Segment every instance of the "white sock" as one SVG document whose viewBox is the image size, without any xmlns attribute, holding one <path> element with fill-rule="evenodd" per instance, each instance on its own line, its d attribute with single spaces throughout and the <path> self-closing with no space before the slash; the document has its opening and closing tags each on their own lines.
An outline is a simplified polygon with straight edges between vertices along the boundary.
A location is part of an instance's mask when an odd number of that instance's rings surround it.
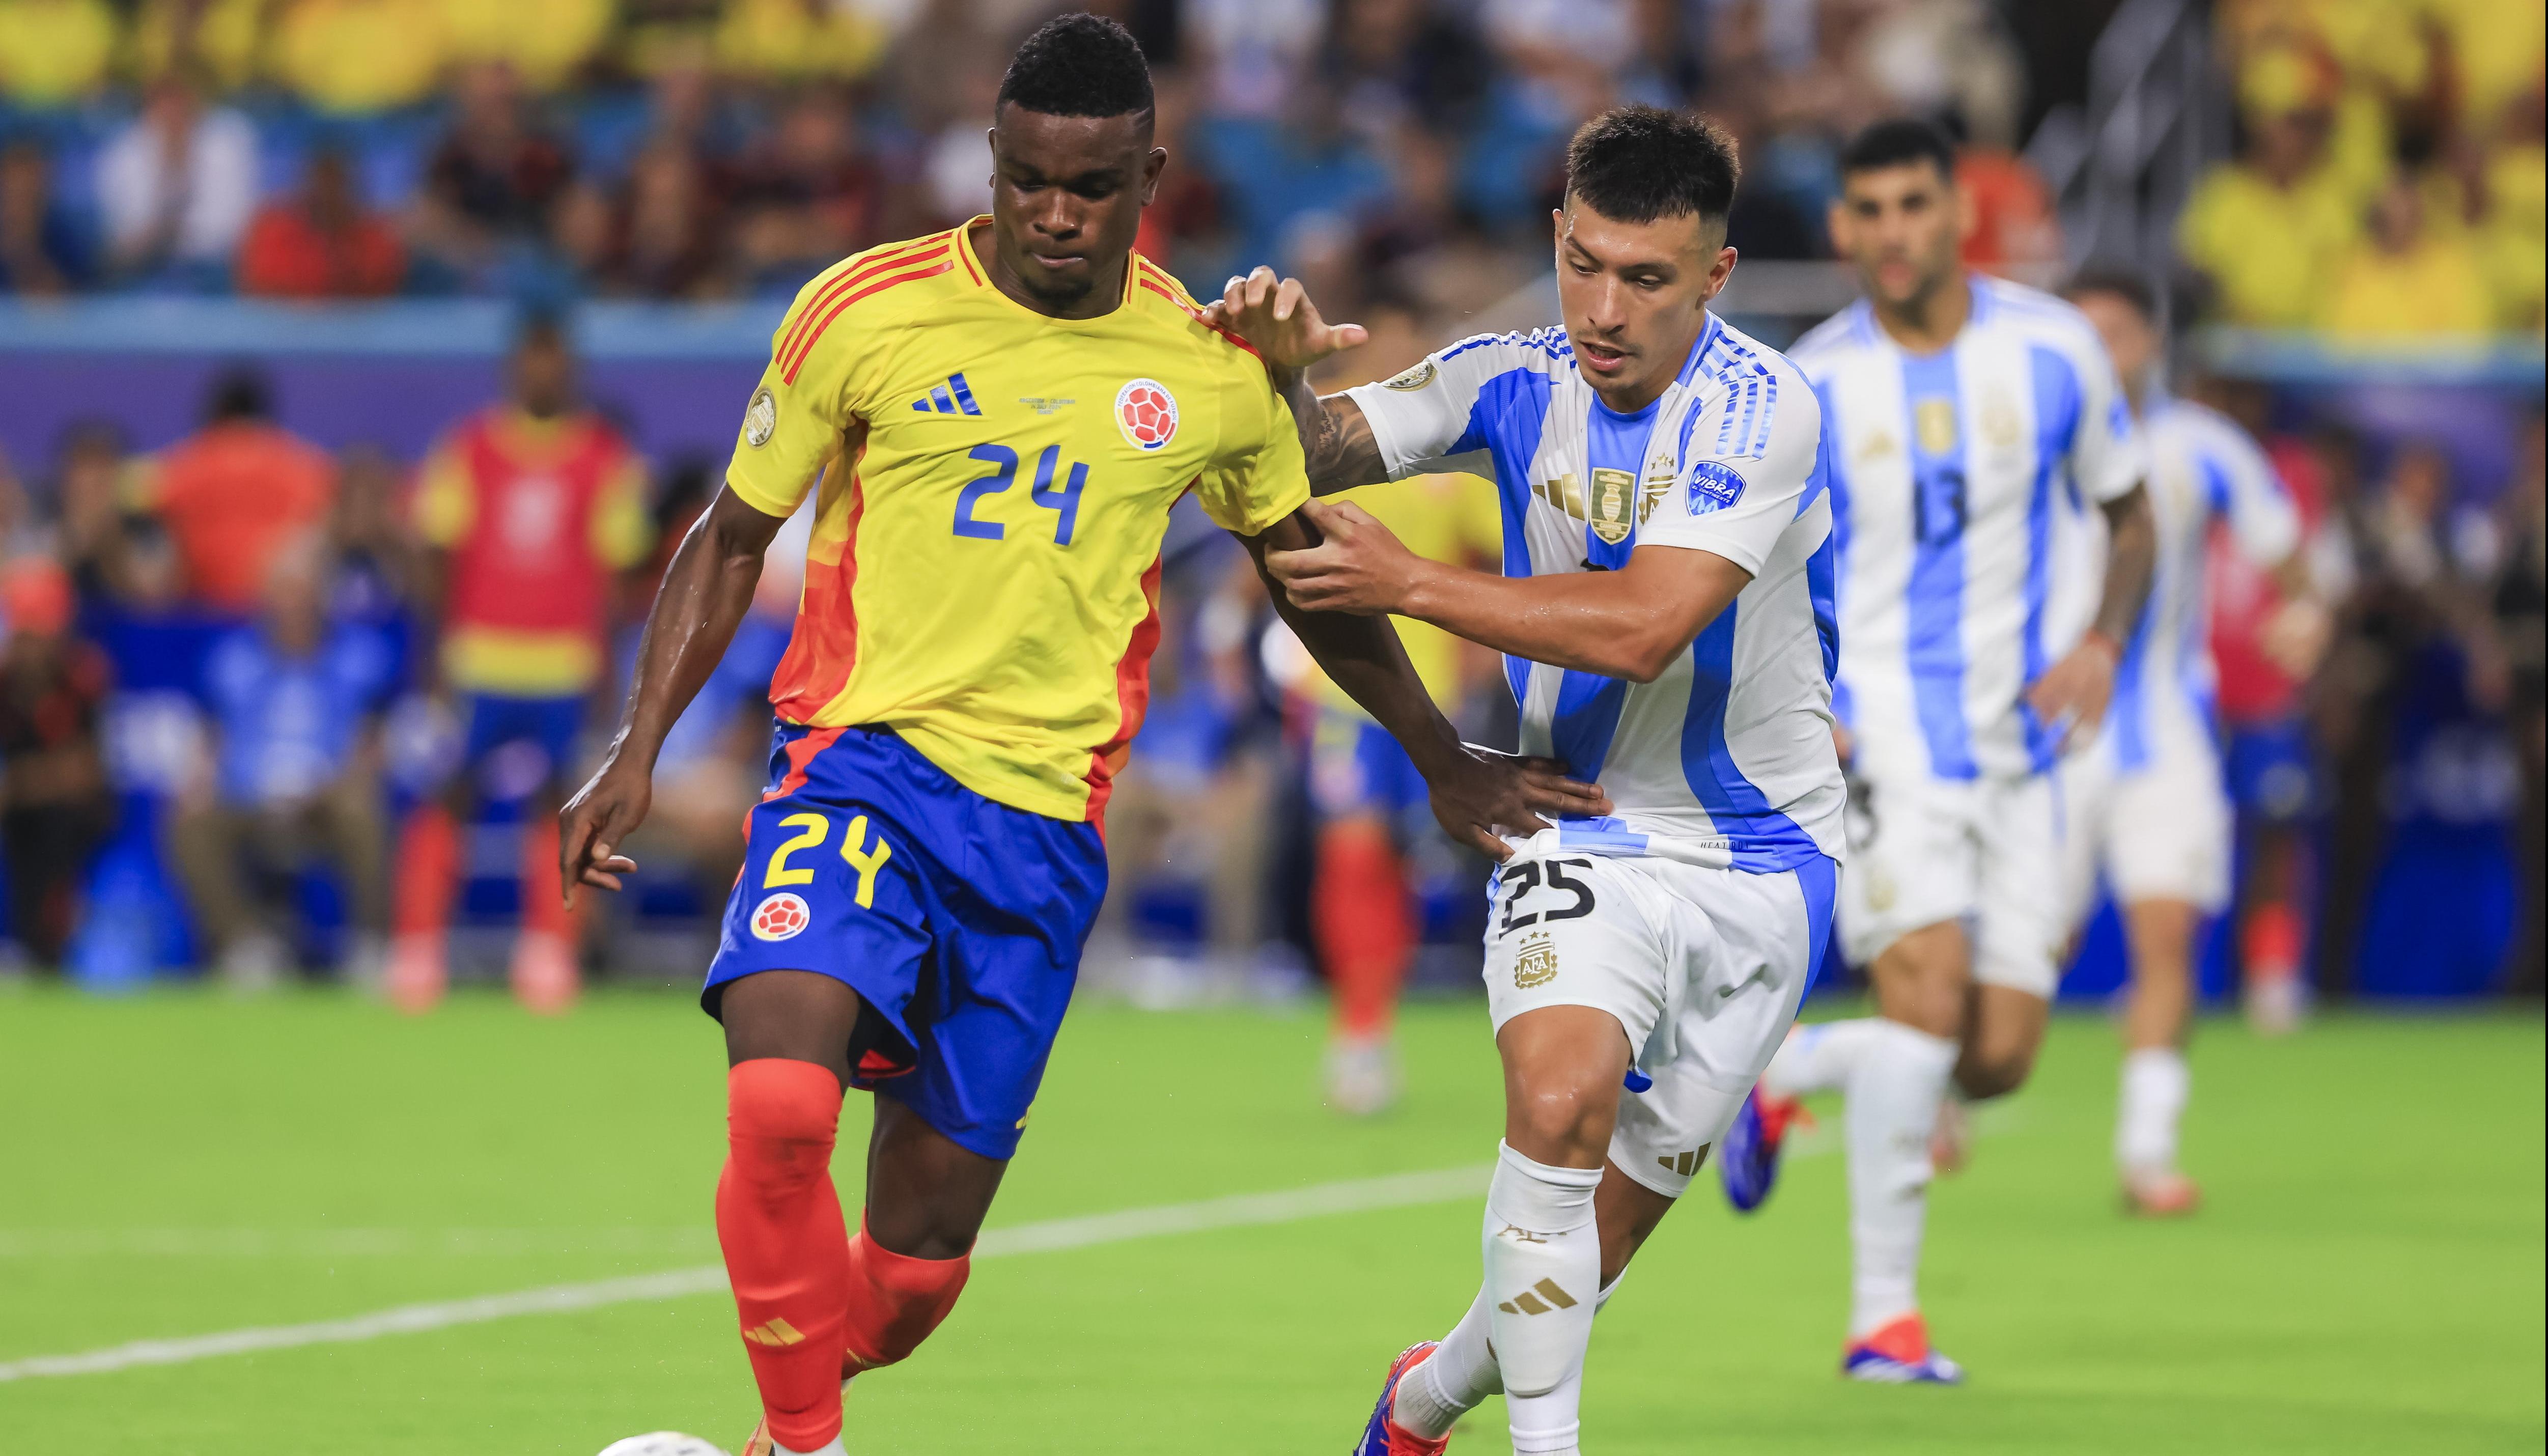
<svg viewBox="0 0 2548 1456">
<path fill-rule="evenodd" d="M 1603 1172 L 1542 1164 L 1500 1143 L 1499 1162 L 1490 1184 L 1483 1233 L 1486 1298 L 1495 1301 L 1489 1322 L 1506 1397 L 1509 1427 L 1515 1453 L 1562 1453 L 1575 1451 L 1581 1371 L 1597 1303 L 1599 1250 L 1593 1199 Z"/>
<path fill-rule="evenodd" d="M 1882 1042 L 1882 1027 L 1891 1024 L 1872 1018 L 1795 1026 L 1760 1080 L 1762 1088 L 1775 1096 L 1792 1097 L 1841 1089 L 1869 1046 Z"/>
<path fill-rule="evenodd" d="M 2115 1156 L 2126 1173 L 2171 1171 L 2177 1164 L 2179 1124 L 2190 1093 L 2190 1073 L 2182 1053 L 2171 1046 L 2135 1049 L 2123 1061 Z"/>
<path fill-rule="evenodd" d="M 796 1452 L 773 1441 L 774 1456 L 847 1456 L 843 1437 L 836 1436 L 831 1442 L 815 1451 L 805 1452 Z"/>
<path fill-rule="evenodd" d="M 1390 1418 L 1404 1430 L 1426 1439 L 1437 1439 L 1448 1433 L 1463 1415 L 1504 1388 L 1491 1339 L 1491 1320 L 1495 1308 L 1482 1290 L 1462 1319 L 1439 1343 L 1435 1352 L 1402 1379 L 1393 1400 Z M 1609 1301 L 1621 1282 L 1616 1279 L 1600 1288 L 1593 1304 L 1596 1316 Z"/>
<path fill-rule="evenodd" d="M 1957 1043 L 1881 1019 L 1862 1023 L 1866 1041 L 1847 1079 L 1846 1139 L 1851 1197 L 1854 1275 L 1851 1338 L 1861 1338 L 1917 1309 L 1917 1274 L 1925 1220 L 1926 1192 L 1933 1173 L 1929 1145 L 1957 1052 Z"/>
</svg>

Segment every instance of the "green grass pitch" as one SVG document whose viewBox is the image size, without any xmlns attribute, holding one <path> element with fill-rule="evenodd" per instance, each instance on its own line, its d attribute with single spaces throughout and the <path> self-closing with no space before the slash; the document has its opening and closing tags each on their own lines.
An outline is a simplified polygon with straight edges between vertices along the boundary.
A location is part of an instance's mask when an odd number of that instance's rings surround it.
<svg viewBox="0 0 2548 1456">
<path fill-rule="evenodd" d="M 2543 1444 L 2543 1035 L 2533 1015 L 2325 1020 L 2291 1042 L 2261 1043 L 2227 1022 L 2201 1030 L 2187 1153 L 2211 1204 L 2189 1223 L 2139 1224 L 2119 1216 L 2106 1162 L 2117 1049 L 2101 1020 L 2058 1019 L 2034 1086 L 1988 1117 L 1973 1168 L 1936 1191 L 1924 1302 L 1941 1345 L 1973 1371 L 1963 1391 L 1856 1387 L 1834 1377 L 1846 1286 L 1842 1160 L 1804 1155 L 1761 1217 L 1732 1218 L 1707 1178 L 1659 1234 L 1597 1328 L 1587 1387 L 1586 1449 L 1599 1453 L 2537 1452 Z M 0 1361 L 712 1263 L 711 1187 L 721 1150 L 721 1060 L 712 1028 L 682 994 L 603 993 L 563 1022 L 534 1022 L 492 995 L 467 995 L 421 1022 L 317 992 L 251 1003 L 173 991 L 118 1004 L 30 991 L 0 998 Z M 1468 1199 L 985 1260 L 950 1324 L 911 1362 L 854 1388 L 853 1453 L 1341 1453 L 1391 1353 L 1455 1318 L 1477 1278 L 1478 1206 Z M 755 1412 L 750 1379 L 723 1296 L 701 1295 L 112 1373 L 0 1380 L 0 1451 L 218 1456 L 348 1451 L 370 1456 L 588 1456 L 618 1435 L 671 1426 L 738 1445 Z M 1386 1120 L 1350 1125 L 1316 1104 L 1321 1026 L 1314 1012 L 1150 1014 L 1093 1005 L 1074 1014 L 994 1226 L 1487 1162 L 1497 1131 L 1496 1067 L 1479 1005 L 1418 1006 L 1405 1026 L 1410 1097 Z M 1503 1452 L 1502 1408 L 1491 1402 L 1453 1449 Z M 864 1099 L 854 1098 L 844 1148 L 858 1146 Z M 844 1199 L 855 1204 L 859 1161 L 843 1156 Z"/>
</svg>

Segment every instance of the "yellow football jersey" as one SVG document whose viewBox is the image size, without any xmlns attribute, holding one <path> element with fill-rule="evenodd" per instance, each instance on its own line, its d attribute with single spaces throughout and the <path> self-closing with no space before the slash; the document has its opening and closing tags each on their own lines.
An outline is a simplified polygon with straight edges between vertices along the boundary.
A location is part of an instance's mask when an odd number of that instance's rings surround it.
<svg viewBox="0 0 2548 1456">
<path fill-rule="evenodd" d="M 1091 319 L 1058 319 L 1027 309 L 992 286 L 970 236 L 983 218 L 947 232 L 861 253 L 804 287 L 774 336 L 773 358 L 752 398 L 726 480 L 754 507 L 784 516 L 821 482 L 794 635 L 771 687 L 779 718 L 812 727 L 885 725 L 967 788 L 1014 807 L 1065 819 L 1096 819 L 1147 702 L 1147 660 L 1157 640 L 1158 554 L 1170 506 L 1190 489 L 1217 524 L 1253 535 L 1295 511 L 1310 493 L 1293 419 L 1250 349 L 1200 321 L 1197 306 L 1163 270 L 1135 254 L 1116 310 Z"/>
<path fill-rule="evenodd" d="M 1464 474 L 1430 474 L 1359 487 L 1333 499 L 1354 503 L 1372 514 L 1417 556 L 1454 565 L 1470 565 L 1480 560 L 1500 563 L 1502 551 L 1501 505 L 1494 485 L 1478 477 Z M 1408 618 L 1391 618 L 1410 662 L 1430 694 L 1446 713 L 1456 709 L 1459 690 L 1459 639 L 1436 626 Z M 1314 670 L 1313 689 L 1322 704 L 1361 717 L 1364 711 L 1322 672 Z"/>
</svg>

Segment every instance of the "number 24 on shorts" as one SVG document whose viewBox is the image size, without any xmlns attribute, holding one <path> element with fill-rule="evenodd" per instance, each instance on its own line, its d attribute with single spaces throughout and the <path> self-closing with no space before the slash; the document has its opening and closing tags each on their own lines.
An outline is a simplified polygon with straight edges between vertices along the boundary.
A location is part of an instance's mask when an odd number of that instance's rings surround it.
<svg viewBox="0 0 2548 1456">
<path fill-rule="evenodd" d="M 1592 914 L 1596 902 L 1591 884 L 1566 874 L 1567 867 L 1591 869 L 1591 861 L 1578 859 L 1559 861 L 1526 861 L 1510 869 L 1505 876 L 1511 887 L 1498 931 L 1500 936 L 1533 924 L 1579 918 Z M 1550 890 L 1572 895 L 1572 904 L 1517 915 L 1521 900 L 1543 884 Z"/>
<path fill-rule="evenodd" d="M 812 883 L 817 875 L 811 867 L 792 867 L 788 860 L 797 852 L 819 848 L 829 836 L 832 822 L 823 814 L 805 811 L 781 818 L 778 827 L 798 831 L 772 853 L 762 886 L 764 890 Z M 891 845 L 877 832 L 870 843 L 867 815 L 860 814 L 851 819 L 839 854 L 858 874 L 856 901 L 863 908 L 871 908 L 876 871 L 892 857 Z"/>
</svg>

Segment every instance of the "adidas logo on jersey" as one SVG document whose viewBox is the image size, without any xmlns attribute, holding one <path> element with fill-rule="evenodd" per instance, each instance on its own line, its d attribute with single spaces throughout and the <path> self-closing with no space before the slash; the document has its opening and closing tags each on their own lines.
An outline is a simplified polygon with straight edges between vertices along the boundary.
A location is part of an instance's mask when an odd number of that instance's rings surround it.
<svg viewBox="0 0 2548 1456">
<path fill-rule="evenodd" d="M 961 372 L 950 376 L 944 384 L 934 387 L 928 396 L 914 401 L 910 408 L 916 412 L 956 415 L 979 416 L 983 413 Z"/>
</svg>

